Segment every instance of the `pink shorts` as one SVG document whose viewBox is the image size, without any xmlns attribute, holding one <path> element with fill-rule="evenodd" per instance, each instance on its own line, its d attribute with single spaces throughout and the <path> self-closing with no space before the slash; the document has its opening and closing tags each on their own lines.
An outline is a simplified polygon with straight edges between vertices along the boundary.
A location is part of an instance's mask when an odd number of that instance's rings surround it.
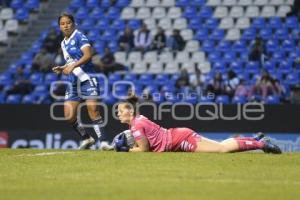
<svg viewBox="0 0 300 200">
<path fill-rule="evenodd" d="M 172 128 L 174 129 L 170 129 L 170 131 L 172 136 L 172 140 L 171 151 L 180 152 L 195 152 L 195 151 L 197 148 L 197 143 L 201 140 L 201 136 L 196 133 L 192 130 L 188 128 Z"/>
</svg>

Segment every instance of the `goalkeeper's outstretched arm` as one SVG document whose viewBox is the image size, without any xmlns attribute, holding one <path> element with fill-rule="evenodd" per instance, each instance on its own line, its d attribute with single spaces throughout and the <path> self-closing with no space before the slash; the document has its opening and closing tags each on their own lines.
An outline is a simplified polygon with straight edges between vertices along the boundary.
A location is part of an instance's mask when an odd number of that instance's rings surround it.
<svg viewBox="0 0 300 200">
<path fill-rule="evenodd" d="M 150 147 L 149 142 L 146 137 L 142 137 L 142 138 L 136 141 L 136 145 L 133 148 L 129 149 L 129 152 L 149 152 L 150 150 L 149 145 Z"/>
</svg>

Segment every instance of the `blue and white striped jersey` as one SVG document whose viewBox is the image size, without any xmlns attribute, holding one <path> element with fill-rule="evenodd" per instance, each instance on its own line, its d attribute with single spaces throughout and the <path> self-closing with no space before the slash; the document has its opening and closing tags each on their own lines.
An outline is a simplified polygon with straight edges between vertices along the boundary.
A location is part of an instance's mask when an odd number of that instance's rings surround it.
<svg viewBox="0 0 300 200">
<path fill-rule="evenodd" d="M 61 43 L 61 48 L 63 52 L 64 58 L 66 60 L 66 64 L 69 64 L 78 61 L 83 55 L 83 51 L 82 53 L 81 49 L 87 46 L 91 46 L 86 36 L 76 29 L 75 29 L 71 36 L 67 39 L 65 38 Z M 74 69 L 72 73 L 69 76 L 69 81 L 70 81 L 75 84 L 76 83 L 78 78 L 79 78 L 81 82 L 85 81 L 85 80 L 89 79 L 89 75 L 86 73 L 94 73 L 93 65 L 92 64 L 90 60 L 89 62 Z"/>
</svg>

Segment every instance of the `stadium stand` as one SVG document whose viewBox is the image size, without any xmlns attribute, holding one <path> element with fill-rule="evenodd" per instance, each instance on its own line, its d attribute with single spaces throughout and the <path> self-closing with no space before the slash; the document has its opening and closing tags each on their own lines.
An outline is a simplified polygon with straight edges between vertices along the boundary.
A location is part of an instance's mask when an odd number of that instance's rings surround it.
<svg viewBox="0 0 300 200">
<path fill-rule="evenodd" d="M 286 15 L 292 10 L 293 0 L 158 0 L 118 0 L 114 1 L 104 0 L 72 0 L 68 2 L 67 11 L 74 13 L 79 29 L 87 34 L 97 54 L 102 55 L 105 47 L 109 47 L 114 54 L 116 61 L 129 67 L 129 71 L 115 72 L 108 76 L 109 84 L 108 95 L 102 99 L 106 103 L 115 103 L 118 99 L 112 96 L 112 84 L 117 80 L 131 80 L 135 85 L 136 93 L 141 95 L 145 93 L 149 93 L 153 101 L 159 103 L 165 101 L 172 102 L 185 101 L 191 103 L 214 101 L 218 103 L 243 103 L 254 100 L 259 100 L 271 104 L 276 104 L 288 101 L 291 87 L 299 84 L 299 60 L 300 55 L 299 44 L 299 17 Z M 47 21 L 47 25 L 37 41 L 31 43 L 31 49 L 22 52 L 17 61 L 12 62 L 0 77 L 1 98 L 0 102 L 15 103 L 48 103 L 53 101 L 48 92 L 51 82 L 57 80 L 64 80 L 64 77 L 55 76 L 50 73 L 32 73 L 31 64 L 34 57 L 40 50 L 49 32 L 49 27 L 55 28 L 58 33 L 58 28 L 55 21 Z M 181 51 L 175 51 L 167 47 L 161 52 L 151 50 L 144 53 L 133 49 L 129 52 L 119 51 L 118 38 L 127 26 L 133 29 L 135 34 L 144 22 L 154 37 L 158 26 L 163 28 L 168 39 L 173 31 L 177 28 L 185 41 L 185 48 Z M 0 14 L 0 45 L 9 47 L 11 34 L 18 33 L 19 24 L 29 19 L 28 13 L 32 11 L 39 12 L 41 2 L 37 0 L 13 0 L 8 7 L 2 7 Z M 22 97 L 6 95 L 7 88 L 4 83 L 9 75 L 14 73 L 19 66 L 24 66 L 24 72 L 30 74 L 30 80 L 35 86 L 33 92 Z M 201 70 L 205 77 L 205 83 L 197 89 L 189 85 L 188 89 L 175 86 L 178 75 L 182 69 L 186 69 L 190 76 L 195 74 L 197 68 Z M 246 82 L 245 87 L 239 87 L 247 91 L 254 91 L 253 96 L 233 96 L 227 90 L 236 89 L 238 85 L 228 75 L 228 71 L 233 71 L 240 81 Z M 217 82 L 214 77 L 217 73 L 221 73 L 220 87 L 221 93 L 211 100 L 204 96 L 209 85 L 216 87 Z M 127 92 L 128 88 L 120 85 L 115 93 L 123 95 Z M 249 57 L 251 53 L 258 54 L 258 60 L 253 61 Z M 255 45 L 256 38 L 261 38 L 263 43 Z M 271 78 L 265 78 L 262 71 L 267 71 Z M 266 98 L 259 90 L 267 90 Z M 182 96 L 177 93 L 193 94 Z M 40 100 L 35 98 L 38 94 Z"/>
</svg>

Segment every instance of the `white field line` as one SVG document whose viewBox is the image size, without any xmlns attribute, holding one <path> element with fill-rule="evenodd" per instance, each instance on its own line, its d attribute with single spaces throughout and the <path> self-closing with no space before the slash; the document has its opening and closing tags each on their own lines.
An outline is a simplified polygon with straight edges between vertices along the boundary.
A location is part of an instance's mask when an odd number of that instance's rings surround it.
<svg viewBox="0 0 300 200">
<path fill-rule="evenodd" d="M 16 156 L 20 156 L 23 157 L 28 156 L 49 156 L 53 155 L 66 154 L 73 153 L 71 152 L 42 152 L 44 153 L 40 153 L 26 154 L 21 154 Z"/>
</svg>

